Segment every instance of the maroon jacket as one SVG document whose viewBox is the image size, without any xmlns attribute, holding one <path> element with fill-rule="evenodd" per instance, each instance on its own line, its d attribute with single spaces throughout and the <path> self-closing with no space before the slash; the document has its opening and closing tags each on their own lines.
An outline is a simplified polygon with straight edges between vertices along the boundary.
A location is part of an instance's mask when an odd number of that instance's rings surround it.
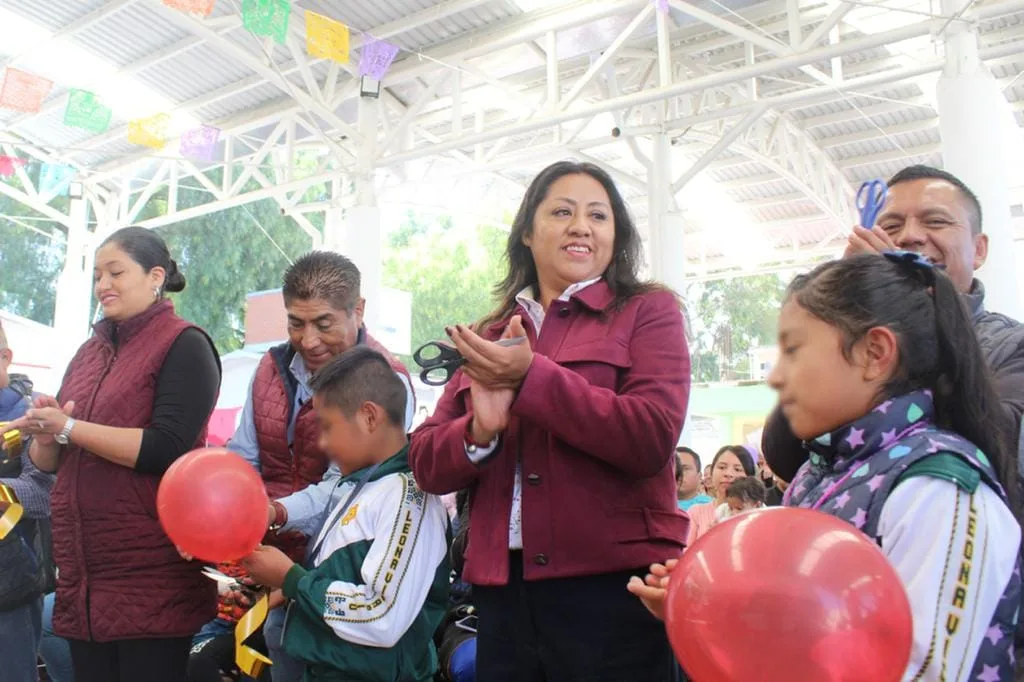
<svg viewBox="0 0 1024 682">
<path fill-rule="evenodd" d="M 307 401 L 296 414 L 293 446 L 289 449 L 288 430 L 297 388 L 295 379 L 288 368 L 296 353 L 289 342 L 269 350 L 262 358 L 254 376 L 252 391 L 253 416 L 259 450 L 260 467 L 269 498 L 275 499 L 287 496 L 321 480 L 329 465 L 328 459 L 318 446 L 319 428 L 311 400 Z M 297 531 L 268 536 L 267 543 L 279 547 L 298 561 L 302 562 L 307 538 Z M 409 377 L 407 369 L 364 329 L 360 329 L 358 343 L 367 345 L 383 354 L 395 371 Z"/>
<path fill-rule="evenodd" d="M 521 460 L 524 573 L 527 580 L 569 577 L 632 569 L 671 558 L 682 551 L 689 521 L 677 508 L 672 455 L 686 414 L 691 368 L 677 299 L 667 291 L 636 296 L 616 311 L 612 293 L 603 280 L 550 307 L 539 339 L 525 311 L 521 311 L 535 356 L 511 409 L 511 418 L 497 453 L 478 466 L 465 455 L 465 436 L 471 420 L 470 380 L 460 372 L 448 385 L 432 416 L 412 435 L 409 459 L 418 484 L 427 492 L 441 494 L 472 487 L 469 536 L 464 579 L 477 585 L 503 585 L 508 581 L 508 528 L 517 458 Z M 507 323 L 503 321 L 487 330 L 488 338 L 497 338 Z"/>
<path fill-rule="evenodd" d="M 59 572 L 53 630 L 62 637 L 103 642 L 126 639 L 191 636 L 216 614 L 216 586 L 201 574 L 202 563 L 184 561 L 164 533 L 157 518 L 156 493 L 161 477 L 139 473 L 71 445 L 63 453 L 51 499 L 54 556 Z M 193 326 L 175 315 L 171 302 L 163 301 L 121 325 L 105 320 L 94 326 L 95 334 L 82 345 L 68 367 L 59 396 L 60 403 L 75 400 L 74 418 L 121 428 L 146 428 L 150 422 L 158 376 L 169 349 L 181 332 Z M 205 428 L 195 441 L 195 447 L 203 447 L 206 437 Z"/>
</svg>

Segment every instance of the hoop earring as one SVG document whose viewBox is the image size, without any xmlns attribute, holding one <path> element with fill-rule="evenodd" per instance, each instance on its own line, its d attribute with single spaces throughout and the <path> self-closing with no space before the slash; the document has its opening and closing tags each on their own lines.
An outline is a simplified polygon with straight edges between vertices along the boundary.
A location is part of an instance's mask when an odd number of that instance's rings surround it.
<svg viewBox="0 0 1024 682">
<path fill-rule="evenodd" d="M 153 290 L 154 298 L 159 300 L 160 296 L 160 288 L 158 287 L 154 287 Z"/>
</svg>

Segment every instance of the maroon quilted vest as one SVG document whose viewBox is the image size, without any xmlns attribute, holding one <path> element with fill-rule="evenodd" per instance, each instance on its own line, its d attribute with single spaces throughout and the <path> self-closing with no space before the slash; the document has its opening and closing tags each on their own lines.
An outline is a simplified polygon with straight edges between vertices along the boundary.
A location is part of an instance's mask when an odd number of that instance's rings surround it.
<svg viewBox="0 0 1024 682">
<path fill-rule="evenodd" d="M 53 622 L 55 632 L 63 637 L 102 642 L 129 639 L 190 636 L 215 616 L 216 610 L 216 586 L 201 574 L 201 562 L 184 562 L 164 533 L 157 518 L 156 493 L 160 478 L 120 466 L 73 445 L 64 451 L 51 497 L 54 558 L 60 572 Z M 74 417 L 83 421 L 121 428 L 146 428 L 150 423 L 158 375 L 168 351 L 180 333 L 193 325 L 176 316 L 171 302 L 162 301 L 120 325 L 104 319 L 94 326 L 94 335 L 82 345 L 68 367 L 59 396 L 60 403 L 75 400 Z M 193 446 L 203 447 L 206 437 L 205 427 Z"/>
<path fill-rule="evenodd" d="M 296 381 L 288 369 L 295 353 L 290 344 L 285 343 L 270 350 L 263 356 L 254 376 L 252 400 L 262 476 L 271 500 L 284 497 L 321 480 L 330 463 L 318 446 L 319 430 L 311 400 L 302 405 L 296 416 L 293 447 L 289 450 L 288 429 L 296 388 Z M 409 374 L 405 367 L 362 328 L 357 343 L 365 344 L 382 353 L 394 369 L 408 378 Z"/>
</svg>

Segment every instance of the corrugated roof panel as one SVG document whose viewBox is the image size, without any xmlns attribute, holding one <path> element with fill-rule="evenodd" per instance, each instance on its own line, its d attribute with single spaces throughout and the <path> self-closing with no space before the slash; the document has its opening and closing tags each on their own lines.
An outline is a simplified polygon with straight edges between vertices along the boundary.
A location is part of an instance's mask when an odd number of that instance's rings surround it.
<svg viewBox="0 0 1024 682">
<path fill-rule="evenodd" d="M 203 44 L 176 58 L 156 64 L 142 71 L 137 75 L 137 79 L 176 102 L 186 102 L 224 87 L 253 75 L 252 71 L 236 61 L 227 58 L 213 46 Z"/>
<path fill-rule="evenodd" d="M 106 3 L 102 0 L 4 0 L 3 7 L 44 26 L 50 30 L 55 32 L 62 29 L 94 11 L 99 9 Z"/>
<path fill-rule="evenodd" d="M 191 36 L 165 19 L 159 10 L 155 11 L 140 1 L 120 9 L 97 23 L 78 32 L 73 39 L 76 43 L 120 67 L 124 67 L 170 45 L 185 39 Z"/>
<path fill-rule="evenodd" d="M 220 100 L 215 101 L 195 109 L 196 116 L 202 120 L 214 122 L 222 120 L 244 111 L 253 111 L 269 105 L 274 102 L 289 99 L 277 86 L 265 83 L 253 88 Z"/>
</svg>

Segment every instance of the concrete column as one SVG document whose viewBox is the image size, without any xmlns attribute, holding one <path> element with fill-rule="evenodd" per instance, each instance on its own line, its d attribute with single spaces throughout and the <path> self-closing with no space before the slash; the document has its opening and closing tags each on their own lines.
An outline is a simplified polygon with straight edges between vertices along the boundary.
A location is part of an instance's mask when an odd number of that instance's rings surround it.
<svg viewBox="0 0 1024 682">
<path fill-rule="evenodd" d="M 945 34 L 946 65 L 937 87 L 944 168 L 960 178 L 979 197 L 983 215 L 983 231 L 989 236 L 988 262 L 976 274 L 986 287 L 986 308 L 1020 319 L 1024 318 L 1017 272 L 1010 211 L 1009 166 L 1007 133 L 1016 127 L 1007 102 L 997 82 L 979 58 L 976 27 L 968 22 L 955 21 L 950 23 Z M 941 0 L 943 14 L 952 15 L 963 9 L 966 0 Z"/>
<path fill-rule="evenodd" d="M 351 259 L 361 272 L 361 292 L 366 301 L 364 322 L 371 332 L 375 329 L 379 315 L 381 283 L 381 215 L 376 200 L 373 173 L 376 154 L 377 125 L 380 99 L 364 96 L 359 101 L 358 116 L 358 127 L 363 138 L 352 179 L 354 184 L 355 204 L 342 214 L 342 209 L 327 209 L 325 217 L 324 248 L 342 253 Z"/>
<path fill-rule="evenodd" d="M 64 268 L 58 277 L 57 284 L 54 326 L 62 340 L 62 348 L 67 349 L 65 361 L 70 359 L 79 346 L 88 337 L 92 316 L 91 304 L 92 296 L 92 274 L 95 246 L 87 229 L 89 212 L 88 198 L 71 199 L 69 210 L 71 226 L 68 230 Z"/>
<path fill-rule="evenodd" d="M 653 277 L 680 293 L 683 289 L 684 265 L 684 218 L 677 209 L 673 196 L 672 183 L 671 144 L 667 134 L 659 134 L 654 136 L 648 187 L 648 259 Z"/>
</svg>

